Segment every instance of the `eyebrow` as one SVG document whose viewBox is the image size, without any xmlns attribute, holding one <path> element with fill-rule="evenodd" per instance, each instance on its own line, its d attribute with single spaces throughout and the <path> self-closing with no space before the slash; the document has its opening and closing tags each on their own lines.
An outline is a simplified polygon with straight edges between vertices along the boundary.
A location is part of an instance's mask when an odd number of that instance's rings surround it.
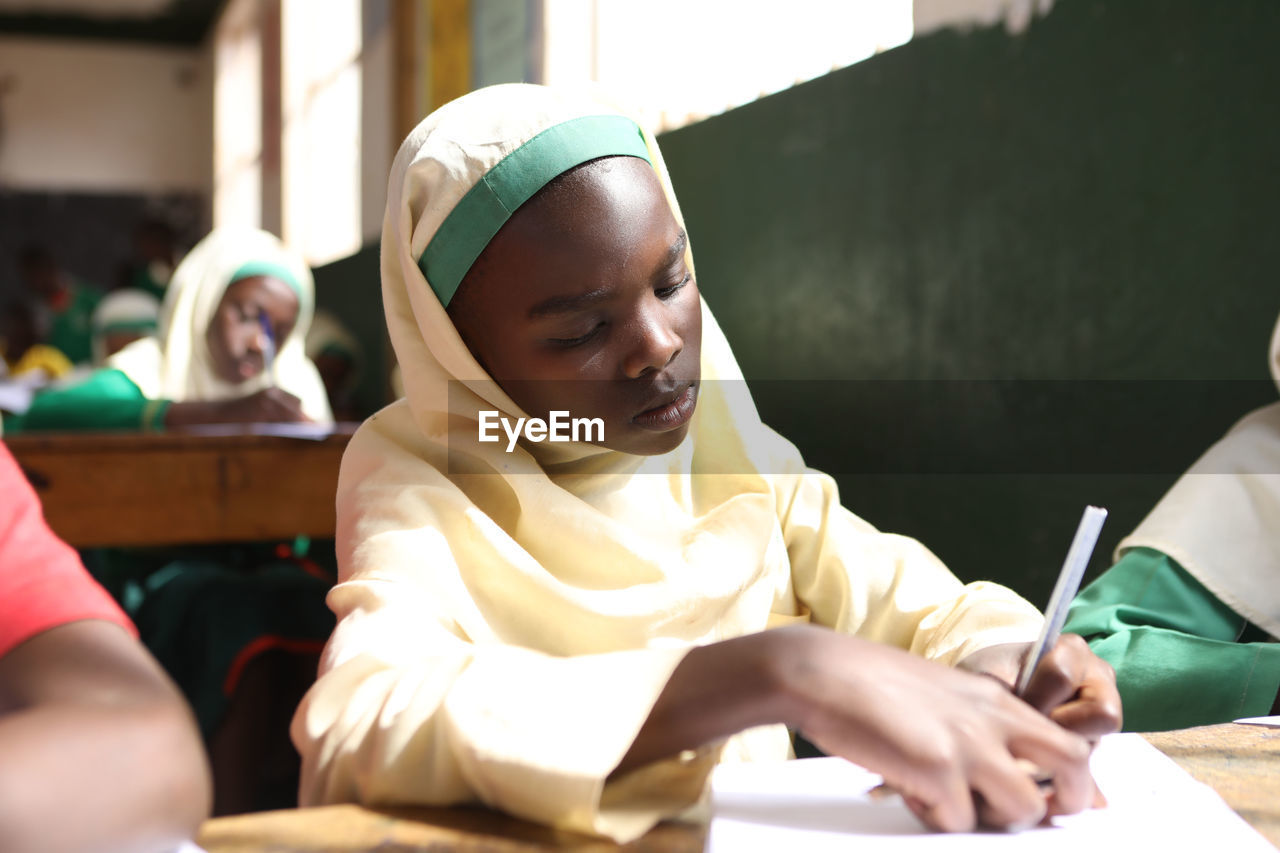
<svg viewBox="0 0 1280 853">
<path fill-rule="evenodd" d="M 536 304 L 529 310 L 528 315 L 531 319 L 560 315 L 570 313 L 588 308 L 608 298 L 612 293 L 612 288 L 602 287 L 580 294 L 553 296 Z M 668 249 L 655 278 L 678 260 L 684 253 L 687 243 L 687 233 L 683 229 Z"/>
</svg>

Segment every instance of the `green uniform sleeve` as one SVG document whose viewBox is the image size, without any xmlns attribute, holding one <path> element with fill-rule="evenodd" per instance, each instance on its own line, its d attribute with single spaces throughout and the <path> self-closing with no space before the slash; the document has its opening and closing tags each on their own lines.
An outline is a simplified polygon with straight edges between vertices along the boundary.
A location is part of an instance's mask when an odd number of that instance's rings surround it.
<svg viewBox="0 0 1280 853">
<path fill-rule="evenodd" d="M 1240 717 L 1267 714 L 1276 698 L 1280 680 L 1280 643 L 1262 641 L 1263 633 L 1213 595 L 1174 560 L 1156 549 L 1134 548 L 1080 594 L 1072 604 L 1064 631 L 1082 635 L 1096 654 L 1114 666 L 1124 709 L 1124 728 L 1130 731 L 1157 731 L 1224 722 Z M 1251 634 L 1260 636 L 1260 642 L 1244 642 Z"/>
<path fill-rule="evenodd" d="M 157 431 L 163 429 L 164 415 L 170 401 L 147 399 L 140 390 L 123 372 L 113 369 L 103 369 L 94 372 L 87 380 L 71 387 L 47 390 L 39 394 L 21 420 L 21 432 L 52 431 Z"/>
</svg>

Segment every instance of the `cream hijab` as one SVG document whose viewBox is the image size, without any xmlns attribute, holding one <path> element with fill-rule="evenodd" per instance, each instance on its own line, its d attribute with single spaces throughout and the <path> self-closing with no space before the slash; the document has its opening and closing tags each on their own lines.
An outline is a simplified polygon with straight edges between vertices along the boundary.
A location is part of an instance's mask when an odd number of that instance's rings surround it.
<svg viewBox="0 0 1280 853">
<path fill-rule="evenodd" d="M 793 447 L 763 426 L 741 380 L 742 375 L 717 324 L 703 305 L 702 388 L 690 437 L 675 451 L 663 457 L 635 457 L 587 444 L 524 443 L 516 454 L 477 441 L 479 411 L 496 409 L 509 418 L 526 416 L 471 355 L 448 317 L 437 290 L 453 291 L 450 286 L 427 281 L 423 256 L 445 220 L 472 189 L 484 184 L 492 167 L 545 131 L 585 117 L 625 115 L 597 90 L 548 89 L 524 84 L 507 84 L 481 89 L 436 111 L 407 138 L 392 169 L 382 247 L 383 296 L 389 332 L 402 371 L 406 399 L 421 433 L 452 461 L 445 468 L 463 473 L 538 474 L 563 488 L 572 476 L 571 492 L 589 492 L 613 475 L 641 471 L 677 477 L 696 472 L 695 461 L 713 463 L 717 472 L 733 472 L 751 481 L 775 459 L 756 459 L 758 452 L 781 451 L 785 459 L 796 455 Z M 660 152 L 650 136 L 633 124 L 632 130 L 658 176 L 677 222 L 684 224 Z M 607 513 L 617 519 L 633 518 L 632 508 L 615 504 Z M 700 442 L 697 436 L 710 430 L 715 442 Z M 689 268 L 693 269 L 691 250 L 685 250 Z"/>
<path fill-rule="evenodd" d="M 448 532 L 452 547 L 464 553 L 476 539 L 511 537 L 525 560 L 532 556 L 550 572 L 588 576 L 603 564 L 614 566 L 610 586 L 634 588 L 652 575 L 655 538 L 674 548 L 690 542 L 715 508 L 731 509 L 738 545 L 757 564 L 777 517 L 771 490 L 761 471 L 798 473 L 799 456 L 791 445 L 763 426 L 741 380 L 741 373 L 716 322 L 703 306 L 702 389 L 690 433 L 680 447 L 664 456 L 638 457 L 583 443 L 523 443 L 509 454 L 504 445 L 477 442 L 479 411 L 496 409 L 506 417 L 526 416 L 474 359 L 452 324 L 436 291 L 450 288 L 427 279 L 422 258 L 442 225 L 467 194 L 485 192 L 493 167 L 543 133 L 582 118 L 625 115 L 599 92 L 510 84 L 481 89 L 436 111 L 411 133 L 392 167 L 382 245 L 382 285 L 388 328 L 403 375 L 406 398 L 418 435 L 404 439 L 414 445 L 418 474 L 397 465 L 397 482 L 430 482 L 443 473 L 470 499 L 465 503 L 435 505 L 434 525 Z M 404 509 L 370 505 L 368 482 L 364 491 L 339 490 L 338 517 L 401 518 Z M 649 135 L 630 122 L 632 137 L 652 164 L 677 220 L 683 222 L 659 150 Z M 380 467 L 379 452 L 356 440 L 344 460 L 344 480 L 355 486 L 358 473 Z M 707 483 L 688 477 L 704 470 L 730 473 Z M 564 548 L 565 532 L 583 538 L 582 547 Z M 605 153 L 588 142 L 582 162 Z M 708 563 L 730 555 L 705 553 Z"/>
<path fill-rule="evenodd" d="M 319 423 L 333 422 L 321 378 L 303 350 L 314 307 L 314 284 L 309 267 L 270 233 L 254 229 L 220 228 L 210 233 L 187 254 L 173 274 L 160 314 L 156 336 L 135 341 L 107 360 L 107 366 L 122 370 L 147 398 L 177 401 L 224 400 L 246 396 L 273 384 L 300 398 L 304 412 Z M 275 268 L 290 276 L 299 296 L 299 315 L 288 337 L 279 346 L 272 369 L 241 383 L 229 383 L 216 376 L 206 341 L 206 332 L 224 293 L 239 272 L 252 266 L 259 268 L 250 275 Z"/>
<path fill-rule="evenodd" d="M 1131 535 L 1120 542 L 1116 552 L 1117 559 L 1130 548 L 1149 547 L 1169 555 L 1224 603 L 1275 637 L 1280 638 L 1280 402 L 1255 410 L 1244 417 L 1218 442 L 1210 448 L 1175 484 Z M 1276 324 L 1270 347 L 1270 371 L 1280 388 L 1280 323 Z"/>
</svg>

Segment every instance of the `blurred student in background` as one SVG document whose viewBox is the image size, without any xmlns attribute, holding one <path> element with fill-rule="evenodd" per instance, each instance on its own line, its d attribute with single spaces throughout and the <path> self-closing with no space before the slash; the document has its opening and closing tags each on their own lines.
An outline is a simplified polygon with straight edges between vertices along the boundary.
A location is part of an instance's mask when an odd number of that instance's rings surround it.
<svg viewBox="0 0 1280 853">
<path fill-rule="evenodd" d="M 73 368 L 71 361 L 59 350 L 40 341 L 36 311 L 30 302 L 16 300 L 6 305 L 0 319 L 0 353 L 3 357 L 1 374 L 6 374 L 16 379 L 21 378 L 33 385 L 44 385 L 68 374 Z"/>
<path fill-rule="evenodd" d="M 363 358 L 362 349 L 359 342 L 343 324 L 330 311 L 318 310 L 315 315 L 306 338 L 306 352 L 320 373 L 331 407 L 337 420 L 351 421 L 359 418 L 354 399 L 354 393 L 360 378 Z"/>
<path fill-rule="evenodd" d="M 248 229 L 218 229 L 201 241 L 180 264 L 166 293 L 156 335 L 137 340 L 106 360 L 106 366 L 80 385 L 39 395 L 20 424 L 22 430 L 161 430 L 197 424 L 310 421 L 329 424 L 332 417 L 320 375 L 304 353 L 304 342 L 313 311 L 314 287 L 311 272 L 302 259 L 267 232 Z"/>
<path fill-rule="evenodd" d="M 134 288 L 112 291 L 104 296 L 92 317 L 92 344 L 94 364 L 102 367 L 108 358 L 135 341 L 147 337 L 154 337 L 157 331 L 161 302 L 149 292 Z"/>
<path fill-rule="evenodd" d="M 151 218 L 140 222 L 134 232 L 132 254 L 129 260 L 122 265 L 116 283 L 116 289 L 138 289 L 150 294 L 158 300 L 162 300 L 179 258 L 177 238 L 173 228 L 163 220 Z"/>
<path fill-rule="evenodd" d="M 42 246 L 29 245 L 20 250 L 18 262 L 20 276 L 34 301 L 37 312 L 38 328 L 44 343 L 60 351 L 73 363 L 85 363 L 91 361 L 91 317 L 102 295 L 97 289 L 80 281 L 59 266 L 51 253 Z"/>
</svg>

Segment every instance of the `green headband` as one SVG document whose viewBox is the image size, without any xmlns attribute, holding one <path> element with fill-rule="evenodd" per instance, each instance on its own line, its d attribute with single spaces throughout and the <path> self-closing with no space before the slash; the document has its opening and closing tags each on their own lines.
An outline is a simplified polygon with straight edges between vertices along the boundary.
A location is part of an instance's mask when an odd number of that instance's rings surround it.
<svg viewBox="0 0 1280 853">
<path fill-rule="evenodd" d="M 582 163 L 607 156 L 632 156 L 651 162 L 642 131 L 632 120 L 616 115 L 600 115 L 580 118 L 564 122 L 541 132 L 499 161 L 468 191 L 444 220 L 419 259 L 418 265 L 442 304 L 447 307 L 465 275 L 483 250 L 515 211 L 555 177 Z"/>
<path fill-rule="evenodd" d="M 260 276 L 275 278 L 283 281 L 290 286 L 301 303 L 304 299 L 302 288 L 293 271 L 284 265 L 265 261 L 250 261 L 237 268 L 228 282 L 228 286 L 242 279 Z"/>
</svg>

